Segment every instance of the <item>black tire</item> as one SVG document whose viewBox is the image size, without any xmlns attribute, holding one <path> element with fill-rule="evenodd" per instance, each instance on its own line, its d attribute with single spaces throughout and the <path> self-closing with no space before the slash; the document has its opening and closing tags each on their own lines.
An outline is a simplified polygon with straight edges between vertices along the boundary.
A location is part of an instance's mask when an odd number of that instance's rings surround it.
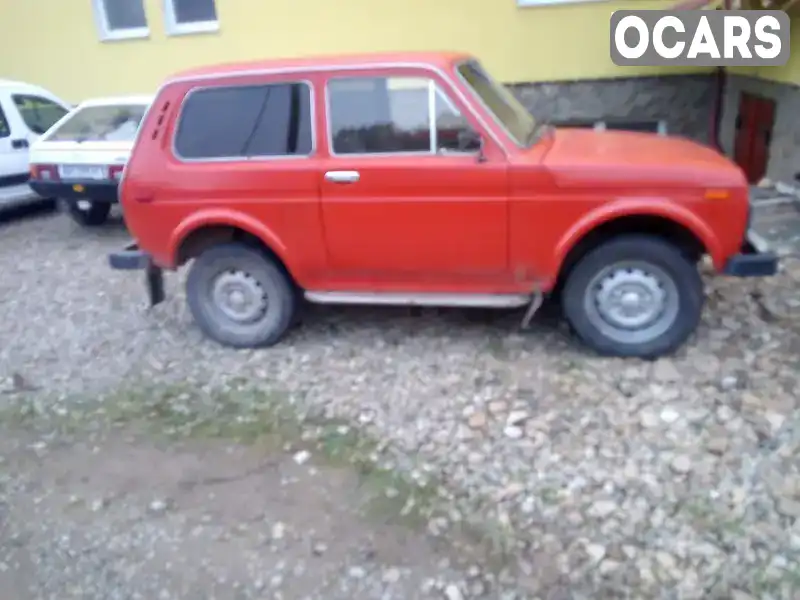
<svg viewBox="0 0 800 600">
<path fill-rule="evenodd" d="M 186 284 L 187 301 L 196 322 L 205 335 L 223 345 L 235 348 L 254 348 L 274 345 L 281 339 L 294 320 L 297 304 L 297 295 L 293 283 L 283 269 L 265 254 L 257 249 L 239 243 L 226 243 L 209 248 L 195 258 L 189 272 Z M 214 302 L 212 289 L 217 276 L 230 273 L 247 278 L 247 286 L 256 285 L 266 299 L 266 307 L 258 318 L 246 323 L 239 322 L 225 314 L 223 309 Z"/>
<path fill-rule="evenodd" d="M 102 225 L 107 221 L 110 213 L 111 207 L 110 203 L 106 202 L 97 202 L 91 201 L 89 207 L 84 209 L 79 206 L 77 200 L 64 200 L 63 204 L 66 212 L 75 222 L 82 226 L 89 227 L 94 227 Z"/>
<path fill-rule="evenodd" d="M 626 235 L 614 238 L 593 249 L 578 262 L 567 276 L 562 295 L 562 308 L 566 319 L 580 339 L 593 350 L 601 355 L 653 359 L 670 354 L 684 344 L 696 329 L 700 320 L 705 298 L 703 283 L 696 265 L 675 245 L 657 237 L 642 235 Z M 627 262 L 647 266 L 669 279 L 666 283 L 667 287 L 677 299 L 669 306 L 675 318 L 663 320 L 659 326 L 663 331 L 654 328 L 652 337 L 634 342 L 622 341 L 608 333 L 614 328 L 592 316 L 592 301 L 589 296 L 593 280 L 613 265 L 623 265 Z M 618 273 L 633 273 L 634 270 L 619 269 Z"/>
</svg>

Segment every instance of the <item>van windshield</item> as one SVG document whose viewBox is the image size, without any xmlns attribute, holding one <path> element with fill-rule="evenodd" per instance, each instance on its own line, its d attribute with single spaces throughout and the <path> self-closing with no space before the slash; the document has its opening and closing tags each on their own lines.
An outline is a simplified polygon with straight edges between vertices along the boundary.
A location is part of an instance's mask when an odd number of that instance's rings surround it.
<svg viewBox="0 0 800 600">
<path fill-rule="evenodd" d="M 476 60 L 468 60 L 458 65 L 457 70 L 459 74 L 496 120 L 518 145 L 523 146 L 530 144 L 537 126 L 537 121 L 530 113 L 505 86 L 493 79 Z"/>
<path fill-rule="evenodd" d="M 48 141 L 73 141 L 77 142 L 92 141 L 133 141 L 147 106 L 140 104 L 122 105 L 90 106 L 78 110 L 68 119 L 48 135 Z"/>
</svg>

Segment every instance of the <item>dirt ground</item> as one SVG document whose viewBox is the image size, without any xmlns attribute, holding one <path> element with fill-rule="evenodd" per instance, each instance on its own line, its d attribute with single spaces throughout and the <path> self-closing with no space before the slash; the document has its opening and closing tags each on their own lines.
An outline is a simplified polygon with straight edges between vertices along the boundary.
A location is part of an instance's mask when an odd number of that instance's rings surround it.
<svg viewBox="0 0 800 600">
<path fill-rule="evenodd" d="M 368 494 L 353 469 L 322 464 L 306 451 L 289 452 L 262 442 L 254 446 L 230 445 L 220 441 L 193 441 L 169 445 L 135 434 L 106 435 L 89 443 L 40 439 L 24 431 L 5 429 L 0 436 L 2 463 L 0 518 L 0 596 L 3 600 L 140 598 L 149 600 L 169 598 L 236 600 L 243 598 L 461 598 L 461 592 L 447 555 L 437 549 L 427 534 L 385 521 L 374 511 L 364 509 Z"/>
</svg>

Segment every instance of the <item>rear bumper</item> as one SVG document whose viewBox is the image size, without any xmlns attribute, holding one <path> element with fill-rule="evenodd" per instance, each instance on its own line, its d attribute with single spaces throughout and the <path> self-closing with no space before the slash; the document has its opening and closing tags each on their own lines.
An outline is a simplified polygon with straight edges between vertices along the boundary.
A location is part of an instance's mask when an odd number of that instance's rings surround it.
<svg viewBox="0 0 800 600">
<path fill-rule="evenodd" d="M 148 254 L 139 249 L 137 244 L 133 243 L 121 250 L 110 254 L 108 258 L 111 268 L 117 270 L 144 270 L 146 286 L 151 307 L 165 301 L 165 295 L 163 269 L 156 265 Z"/>
<path fill-rule="evenodd" d="M 48 198 L 59 198 L 67 200 L 87 200 L 95 202 L 112 203 L 118 203 L 118 181 L 73 181 L 69 182 L 30 180 L 29 186 L 41 196 Z"/>
</svg>

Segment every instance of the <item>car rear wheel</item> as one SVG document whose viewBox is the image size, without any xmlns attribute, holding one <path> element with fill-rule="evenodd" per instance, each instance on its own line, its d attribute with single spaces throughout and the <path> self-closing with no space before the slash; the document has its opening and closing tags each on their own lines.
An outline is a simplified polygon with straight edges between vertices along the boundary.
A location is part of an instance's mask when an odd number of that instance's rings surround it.
<svg viewBox="0 0 800 600">
<path fill-rule="evenodd" d="M 110 213 L 111 205 L 107 202 L 97 202 L 86 200 L 66 200 L 63 202 L 66 211 L 73 220 L 81 225 L 90 227 L 102 225 L 106 222 Z"/>
<path fill-rule="evenodd" d="M 212 247 L 202 253 L 194 260 L 187 279 L 186 287 L 188 304 L 197 324 L 207 336 L 224 345 L 237 348 L 253 348 L 273 345 L 279 341 L 292 323 L 296 308 L 296 291 L 285 271 L 266 255 L 258 250 L 242 244 L 228 243 Z"/>
<path fill-rule="evenodd" d="M 630 235 L 613 239 L 597 247 L 582 258 L 569 274 L 563 290 L 562 305 L 566 319 L 580 338 L 591 348 L 600 354 L 625 357 L 656 358 L 673 352 L 685 342 L 695 330 L 700 320 L 704 301 L 703 283 L 696 266 L 674 245 L 656 237 Z"/>
</svg>

